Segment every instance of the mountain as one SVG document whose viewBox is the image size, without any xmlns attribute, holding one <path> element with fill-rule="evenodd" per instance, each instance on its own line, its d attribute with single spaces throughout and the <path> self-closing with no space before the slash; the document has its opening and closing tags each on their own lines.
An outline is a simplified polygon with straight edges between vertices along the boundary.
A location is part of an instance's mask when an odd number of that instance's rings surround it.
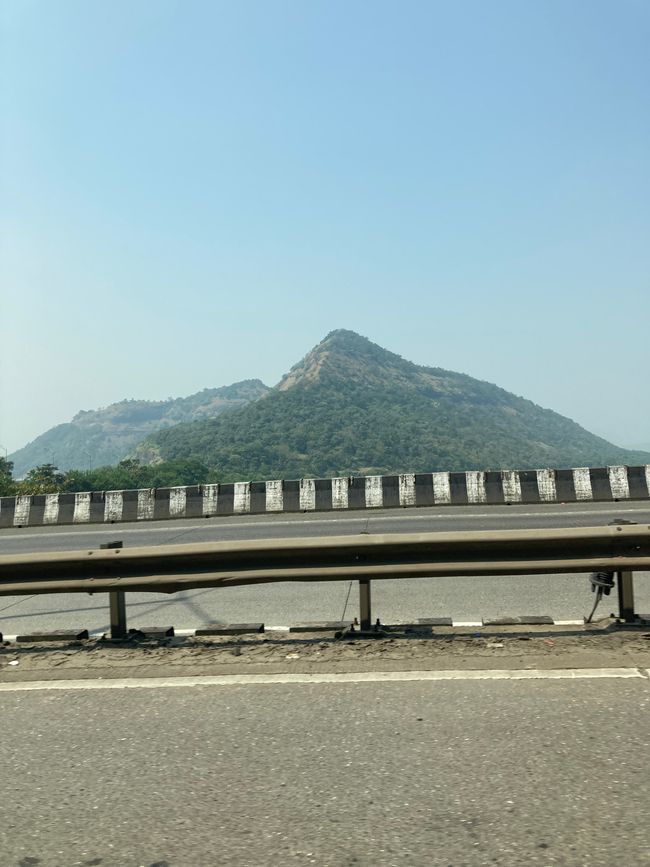
<svg viewBox="0 0 650 867">
<path fill-rule="evenodd" d="M 144 438 L 156 431 L 179 423 L 214 418 L 227 410 L 241 407 L 262 397 L 269 389 L 259 380 L 247 380 L 223 387 L 206 389 L 190 396 L 162 401 L 125 400 L 97 410 L 81 411 L 71 421 L 52 428 L 21 449 L 8 456 L 14 463 L 14 475 L 18 479 L 33 467 L 48 463 L 54 463 L 61 469 L 96 467 L 115 463 L 129 455 Z"/>
<path fill-rule="evenodd" d="M 627 447 L 633 450 L 638 450 L 650 452 L 650 442 L 640 443 L 631 444 Z"/>
<path fill-rule="evenodd" d="M 151 435 L 139 450 L 140 455 L 159 460 L 195 457 L 212 467 L 220 480 L 326 477 L 336 475 L 480 469 L 558 467 L 650 462 L 650 454 L 624 450 L 592 434 L 569 419 L 486 382 L 443 369 L 418 366 L 350 331 L 336 330 L 310 351 L 263 399 L 215 419 L 182 424 Z"/>
</svg>

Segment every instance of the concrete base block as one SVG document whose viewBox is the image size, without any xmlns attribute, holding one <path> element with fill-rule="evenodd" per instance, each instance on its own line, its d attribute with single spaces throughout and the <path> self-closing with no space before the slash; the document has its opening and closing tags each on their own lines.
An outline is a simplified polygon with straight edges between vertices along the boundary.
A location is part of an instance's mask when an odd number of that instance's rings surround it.
<svg viewBox="0 0 650 867">
<path fill-rule="evenodd" d="M 290 627 L 289 632 L 308 632 L 331 631 L 339 631 L 347 629 L 352 625 L 350 621 L 319 621 L 315 622 L 308 622 L 300 623 Z"/>
<path fill-rule="evenodd" d="M 340 640 L 353 641 L 358 639 L 363 640 L 373 640 L 391 637 L 391 633 L 383 628 L 368 630 L 355 629 L 348 627 L 335 633 L 335 639 Z"/>
<path fill-rule="evenodd" d="M 149 626 L 147 627 L 139 627 L 135 629 L 130 629 L 128 634 L 136 633 L 140 633 L 149 638 L 153 638 L 174 637 L 174 626 L 168 626 L 159 627 L 155 626 Z"/>
<path fill-rule="evenodd" d="M 36 643 L 44 641 L 66 641 L 83 640 L 89 638 L 88 629 L 76 630 L 65 630 L 39 631 L 27 634 L 16 636 L 16 641 L 23 643 Z"/>
<path fill-rule="evenodd" d="M 524 616 L 489 618 L 483 618 L 483 626 L 503 626 L 526 625 L 553 625 L 554 621 L 550 616 L 544 615 L 524 615 Z"/>
<path fill-rule="evenodd" d="M 415 625 L 424 626 L 435 626 L 450 627 L 454 624 L 451 617 L 437 617 L 435 618 L 422 618 L 415 621 Z"/>
<path fill-rule="evenodd" d="M 201 636 L 237 635 L 251 633 L 263 633 L 265 628 L 263 623 L 242 623 L 238 624 L 209 624 L 196 630 L 194 635 Z"/>
</svg>

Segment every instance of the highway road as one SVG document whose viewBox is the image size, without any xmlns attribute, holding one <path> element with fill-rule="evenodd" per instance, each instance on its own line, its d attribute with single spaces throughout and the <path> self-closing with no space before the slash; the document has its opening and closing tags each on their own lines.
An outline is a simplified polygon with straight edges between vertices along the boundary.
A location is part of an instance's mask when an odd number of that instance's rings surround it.
<svg viewBox="0 0 650 867">
<path fill-rule="evenodd" d="M 0 551 L 4 553 L 92 548 L 110 540 L 122 540 L 125 546 L 241 539 L 322 536 L 345 534 L 575 526 L 597 526 L 621 519 L 650 524 L 650 505 L 644 502 L 429 508 L 362 512 L 246 516 L 129 524 L 3 529 L 0 533 Z M 480 622 L 482 618 L 528 614 L 547 614 L 557 620 L 578 619 L 589 612 L 593 601 L 585 576 L 557 576 L 388 580 L 373 582 L 373 613 L 386 623 L 426 617 L 451 616 L 455 622 Z M 170 597 L 163 594 L 128 594 L 129 626 L 173 625 L 178 629 L 191 629 L 210 622 L 241 622 L 262 621 L 271 626 L 288 626 L 306 620 L 337 620 L 358 615 L 357 587 L 346 583 L 260 585 L 256 587 L 187 591 Z M 31 597 L 0 597 L 0 629 L 6 636 L 41 629 L 86 628 L 98 632 L 108 629 L 108 595 L 63 594 Z M 638 612 L 650 612 L 650 574 L 638 573 L 635 584 Z M 600 612 L 616 611 L 614 597 L 604 599 Z"/>
<path fill-rule="evenodd" d="M 631 669 L 631 677 L 560 680 L 490 680 L 413 681 L 247 684 L 161 688 L 98 688 L 18 691 L 8 683 L 0 694 L 0 776 L 4 784 L 0 811 L 0 859 L 3 867 L 165 867 L 291 865 L 326 867 L 480 867 L 490 864 L 583 867 L 650 864 L 650 840 L 647 829 L 650 680 Z"/>
</svg>

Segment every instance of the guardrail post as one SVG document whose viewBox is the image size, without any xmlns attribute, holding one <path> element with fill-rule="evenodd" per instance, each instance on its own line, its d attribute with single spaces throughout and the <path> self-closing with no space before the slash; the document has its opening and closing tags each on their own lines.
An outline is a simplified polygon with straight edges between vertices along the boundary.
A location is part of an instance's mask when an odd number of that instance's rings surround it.
<svg viewBox="0 0 650 867">
<path fill-rule="evenodd" d="M 360 601 L 360 630 L 370 631 L 372 627 L 371 618 L 371 584 L 370 579 L 359 579 Z"/>
<path fill-rule="evenodd" d="M 126 637 L 127 633 L 126 608 L 125 601 L 125 591 L 109 591 L 110 623 L 112 639 L 120 639 Z M 124 546 L 122 541 L 113 541 L 99 545 L 101 549 L 120 549 Z"/>
<path fill-rule="evenodd" d="M 110 615 L 111 637 L 113 639 L 124 638 L 127 634 L 126 608 L 125 601 L 125 592 L 118 590 L 109 592 Z"/>
<path fill-rule="evenodd" d="M 625 622 L 630 623 L 636 621 L 634 597 L 633 576 L 633 571 L 618 571 L 617 575 L 619 610 L 619 618 Z"/>
</svg>

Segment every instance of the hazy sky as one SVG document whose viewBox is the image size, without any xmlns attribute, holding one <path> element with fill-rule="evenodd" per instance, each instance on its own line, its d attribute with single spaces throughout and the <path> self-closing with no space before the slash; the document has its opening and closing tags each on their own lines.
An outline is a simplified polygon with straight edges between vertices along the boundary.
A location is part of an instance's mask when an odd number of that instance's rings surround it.
<svg viewBox="0 0 650 867">
<path fill-rule="evenodd" d="M 1 220 L 0 444 L 11 451 L 75 413 L 128 397 L 165 398 L 258 376 L 271 385 L 330 330 L 347 327 L 416 362 L 466 372 L 550 407 L 622 445 L 650 441 L 650 177 L 650 4 L 645 0 L 480 0 L 469 2 L 264 0 L 230 3 L 168 0 L 2 0 L 0 16 Z"/>
</svg>

